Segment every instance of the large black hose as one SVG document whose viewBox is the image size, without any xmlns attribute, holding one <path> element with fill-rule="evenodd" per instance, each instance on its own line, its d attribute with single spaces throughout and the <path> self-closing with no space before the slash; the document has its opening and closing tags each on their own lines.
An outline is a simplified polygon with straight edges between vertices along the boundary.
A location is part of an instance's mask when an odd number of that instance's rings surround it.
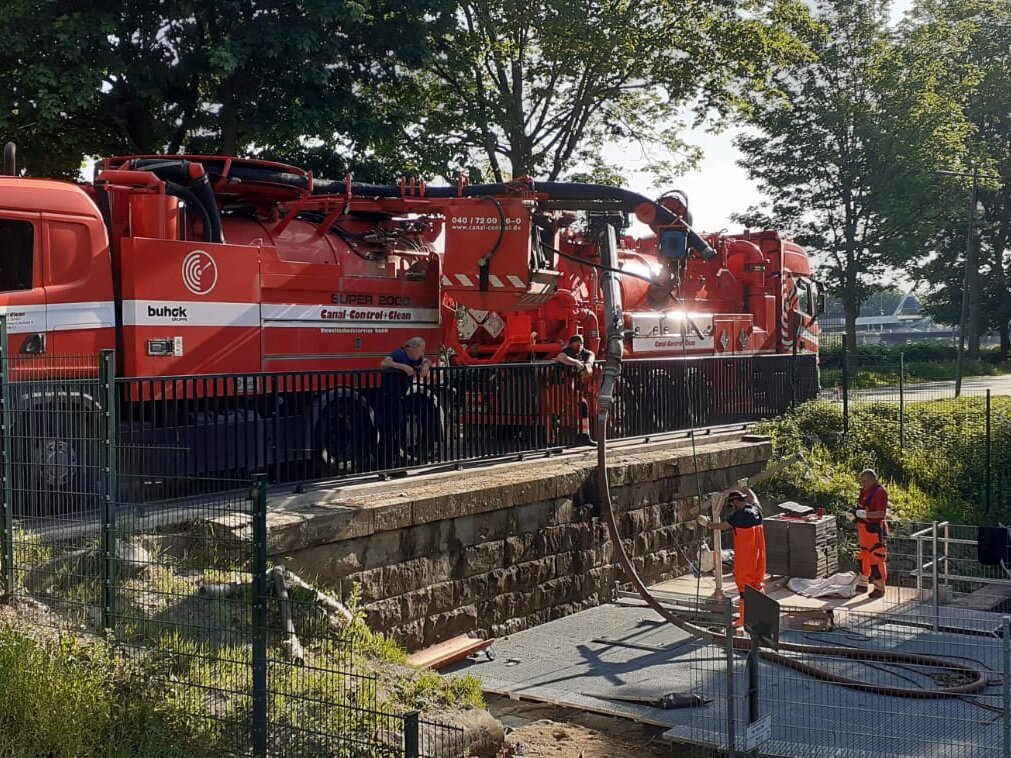
<svg viewBox="0 0 1011 758">
<path fill-rule="evenodd" d="M 200 202 L 195 193 L 189 189 L 175 182 L 162 179 L 165 181 L 166 193 L 170 195 L 178 197 L 186 202 L 200 217 L 203 223 L 204 231 L 204 241 L 208 243 L 218 241 L 214 239 L 210 217 L 204 204 Z"/>
<path fill-rule="evenodd" d="M 988 686 L 988 676 L 982 668 L 921 654 L 867 650 L 856 648 L 804 645 L 780 641 L 779 650 L 813 656 L 844 658 L 853 660 L 918 665 L 963 672 L 970 679 L 964 684 L 929 689 L 896 687 L 861 681 L 826 671 L 800 659 L 766 649 L 761 650 L 761 657 L 821 680 L 858 690 L 882 695 L 918 699 L 938 699 L 962 696 L 978 692 Z M 726 635 L 691 624 L 664 606 L 653 597 L 637 573 L 623 545 L 612 507 L 606 464 L 606 425 L 608 412 L 605 408 L 598 417 L 597 435 L 598 459 L 598 484 L 601 500 L 602 511 L 615 552 L 627 578 L 646 604 L 670 623 L 694 636 L 716 642 L 726 642 Z M 752 643 L 746 638 L 734 636 L 732 643 L 736 650 L 749 651 Z"/>
<path fill-rule="evenodd" d="M 16 146 L 14 142 L 9 142 L 5 144 L 3 155 L 3 161 L 2 174 L 9 176 L 16 176 Z"/>
<path fill-rule="evenodd" d="M 221 218 L 208 173 L 205 169 L 199 178 L 193 179 L 189 173 L 190 160 L 134 159 L 129 164 L 131 169 L 151 172 L 166 182 L 173 182 L 177 185 L 184 185 L 191 190 L 194 204 L 202 206 L 204 212 L 201 215 L 207 225 L 209 237 L 206 241 L 216 243 L 224 242 Z"/>
<path fill-rule="evenodd" d="M 866 650 L 855 648 L 805 645 L 779 641 L 779 652 L 761 649 L 762 657 L 819 679 L 857 690 L 898 697 L 924 699 L 959 697 L 977 692 L 988 687 L 987 673 L 979 668 L 921 654 Z M 613 230 L 608 229 L 602 237 L 600 247 L 603 272 L 601 287 L 604 296 L 607 349 L 598 397 L 597 436 L 597 479 L 602 512 L 614 550 L 627 578 L 645 603 L 668 622 L 696 637 L 716 642 L 727 642 L 728 635 L 700 627 L 683 619 L 654 598 L 638 574 L 624 547 L 614 513 L 608 479 L 606 435 L 609 412 L 620 380 L 624 338 L 620 290 L 617 284 L 616 246 Z M 799 658 L 783 655 L 783 651 L 806 655 L 935 667 L 964 673 L 968 678 L 965 683 L 946 687 L 922 688 L 896 687 L 861 681 L 823 670 Z M 734 649 L 748 651 L 751 646 L 750 640 L 734 635 L 730 641 Z"/>
<path fill-rule="evenodd" d="M 661 225 L 671 225 L 681 221 L 690 224 L 690 220 L 679 218 L 664 206 L 640 194 L 625 189 L 605 185 L 561 182 L 535 182 L 528 185 L 531 190 L 548 195 L 553 200 L 576 201 L 580 203 L 579 210 L 593 210 L 593 204 L 602 202 L 617 203 L 620 211 L 632 213 L 643 204 L 652 206 Z M 500 196 L 514 192 L 519 185 L 515 183 L 465 184 L 461 190 L 464 197 Z M 351 194 L 368 197 L 395 198 L 401 196 L 401 188 L 397 185 L 374 185 L 353 183 L 351 187 Z M 313 194 L 341 194 L 347 189 L 343 182 L 316 179 L 313 185 Z M 688 244 L 708 260 L 717 254 L 700 236 L 688 227 Z M 430 187 L 425 188 L 425 196 L 433 198 L 451 198 L 460 196 L 460 191 L 456 186 Z"/>
</svg>

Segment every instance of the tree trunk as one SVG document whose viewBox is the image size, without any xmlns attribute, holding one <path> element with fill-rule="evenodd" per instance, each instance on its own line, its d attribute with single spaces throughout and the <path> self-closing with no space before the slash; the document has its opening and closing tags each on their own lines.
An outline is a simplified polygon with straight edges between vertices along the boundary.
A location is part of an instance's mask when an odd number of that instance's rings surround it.
<svg viewBox="0 0 1011 758">
<path fill-rule="evenodd" d="M 526 141 L 519 137 L 515 137 L 511 142 L 509 153 L 509 157 L 512 171 L 511 179 L 515 179 L 525 176 L 530 176 L 532 169 L 531 165 L 532 159 L 531 152 L 524 143 Z"/>
<path fill-rule="evenodd" d="M 1006 361 L 1011 355 L 1011 297 L 1011 292 L 1008 288 L 1007 276 L 1004 266 L 1004 253 L 1011 235 L 1011 225 L 1006 218 L 1001 222 L 998 233 L 994 241 L 992 253 L 993 257 L 992 269 L 994 278 L 997 304 L 995 318 L 999 328 L 1001 359 Z"/>
<path fill-rule="evenodd" d="M 234 90 L 231 80 L 223 84 L 221 91 L 221 99 L 222 105 L 219 115 L 219 120 L 221 127 L 220 151 L 223 156 L 236 156 L 238 148 L 238 125 Z"/>
</svg>

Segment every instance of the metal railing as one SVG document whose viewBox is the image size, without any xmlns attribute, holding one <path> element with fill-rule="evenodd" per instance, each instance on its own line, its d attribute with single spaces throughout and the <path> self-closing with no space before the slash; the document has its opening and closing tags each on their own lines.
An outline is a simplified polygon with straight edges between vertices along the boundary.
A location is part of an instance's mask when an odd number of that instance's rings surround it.
<svg viewBox="0 0 1011 758">
<path fill-rule="evenodd" d="M 253 470 L 266 470 L 272 483 L 294 482 L 556 452 L 590 442 L 598 378 L 581 379 L 570 367 L 549 363 L 434 367 L 428 376 L 410 378 L 398 371 L 356 371 L 117 379 L 121 442 L 133 452 L 122 464 L 126 470 L 136 469 L 164 479 L 198 476 L 246 475 Z M 748 358 L 627 361 L 608 432 L 610 438 L 645 438 L 695 427 L 748 422 L 780 414 L 794 403 L 816 395 L 816 365 L 811 355 L 801 364 L 788 355 Z"/>
<path fill-rule="evenodd" d="M 958 596 L 973 596 L 975 605 L 981 608 L 985 606 L 1005 608 L 1011 606 L 1011 569 L 1004 563 L 991 567 L 980 565 L 974 553 L 978 545 L 977 526 L 954 525 L 947 521 L 936 522 L 909 535 L 916 545 L 916 565 L 910 574 L 915 578 L 918 599 L 931 601 L 935 631 L 938 627 L 941 605 L 952 602 Z M 929 593 L 924 582 L 929 578 Z"/>
<path fill-rule="evenodd" d="M 683 669 L 691 670 L 687 685 L 711 702 L 675 718 L 671 737 L 677 743 L 698 745 L 714 754 L 733 756 L 758 754 L 791 758 L 813 758 L 817 756 L 935 756 L 939 758 L 1011 758 L 1011 593 L 1011 581 L 1003 567 L 980 566 L 976 552 L 978 527 L 942 521 L 895 524 L 889 546 L 889 587 L 884 600 L 829 601 L 820 609 L 813 605 L 790 609 L 784 598 L 779 633 L 781 660 L 761 659 L 755 689 L 749 681 L 745 650 L 737 649 L 727 655 L 725 641 L 693 640 L 664 651 L 663 663 L 670 687 L 685 687 Z M 753 752 L 747 737 L 753 732 L 751 693 L 757 694 L 757 715 L 771 718 L 770 737 Z M 710 619 L 703 624 L 711 633 L 730 626 Z M 907 697 L 887 693 L 888 688 L 912 691 Z M 955 688 L 950 694 L 930 693 L 938 688 Z M 862 660 L 848 654 L 860 650 L 868 652 Z M 807 647 L 787 651 L 783 643 Z M 847 686 L 837 680 L 846 678 L 859 687 Z M 922 657 L 901 660 L 892 654 Z M 975 678 L 977 685 L 957 691 Z"/>
</svg>

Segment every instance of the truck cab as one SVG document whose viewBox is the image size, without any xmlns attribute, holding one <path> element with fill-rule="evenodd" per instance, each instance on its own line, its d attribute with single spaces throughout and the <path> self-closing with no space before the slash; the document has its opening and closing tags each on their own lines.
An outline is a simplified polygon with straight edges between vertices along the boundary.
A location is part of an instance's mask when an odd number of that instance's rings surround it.
<svg viewBox="0 0 1011 758">
<path fill-rule="evenodd" d="M 31 355 L 92 356 L 104 349 L 111 349 L 115 342 L 115 316 L 108 234 L 97 206 L 81 188 L 70 184 L 46 180 L 0 177 L 0 312 L 7 316 L 9 349 L 12 354 Z"/>
</svg>

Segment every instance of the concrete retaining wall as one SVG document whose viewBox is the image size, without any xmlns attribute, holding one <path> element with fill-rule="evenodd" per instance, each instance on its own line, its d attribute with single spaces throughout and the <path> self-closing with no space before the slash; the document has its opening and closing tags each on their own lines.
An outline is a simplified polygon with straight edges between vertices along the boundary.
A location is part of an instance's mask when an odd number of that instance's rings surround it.
<svg viewBox="0 0 1011 758">
<path fill-rule="evenodd" d="M 534 461 L 274 498 L 268 522 L 270 552 L 306 578 L 347 593 L 360 582 L 373 629 L 389 632 L 412 650 L 464 632 L 499 637 L 610 600 L 623 579 L 601 518 L 595 478 L 595 454 Z M 612 492 L 626 546 L 647 583 L 686 573 L 696 547 L 684 549 L 698 534 L 692 520 L 698 512 L 698 494 L 720 490 L 764 468 L 772 449 L 765 438 L 737 438 L 699 442 L 697 478 L 690 447 L 657 446 L 615 452 L 608 466 Z"/>
</svg>

